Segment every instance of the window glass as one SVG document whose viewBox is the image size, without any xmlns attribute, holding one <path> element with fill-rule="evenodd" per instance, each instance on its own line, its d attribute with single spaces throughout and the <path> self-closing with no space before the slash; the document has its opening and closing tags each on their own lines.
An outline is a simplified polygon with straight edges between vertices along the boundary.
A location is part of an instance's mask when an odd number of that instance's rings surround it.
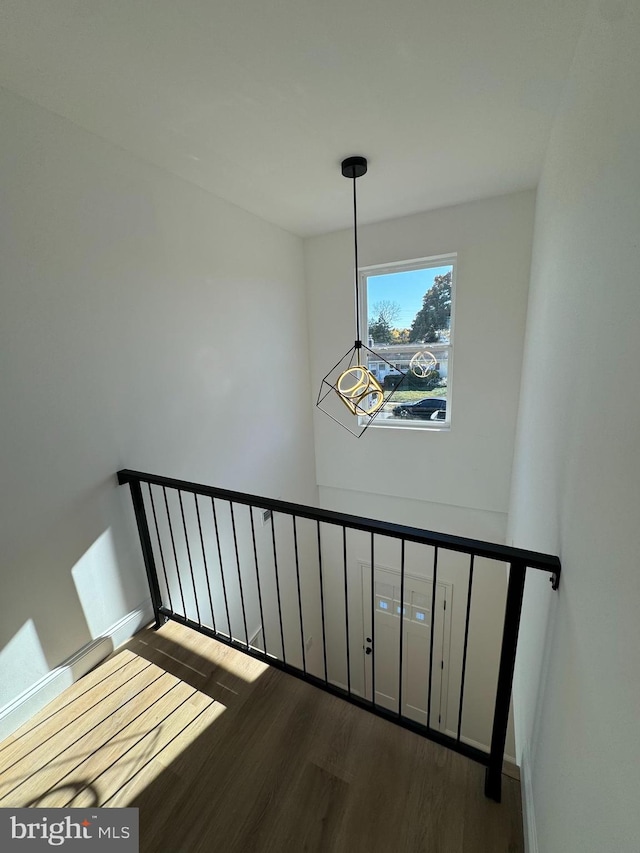
<svg viewBox="0 0 640 853">
<path fill-rule="evenodd" d="M 453 314 L 455 274 L 455 256 L 440 257 L 367 268 L 361 271 L 362 283 L 362 325 L 366 332 L 365 343 L 376 355 L 368 354 L 368 366 L 387 393 L 396 388 L 373 423 L 378 426 L 420 426 L 441 429 L 450 425 L 451 369 L 453 346 Z"/>
</svg>

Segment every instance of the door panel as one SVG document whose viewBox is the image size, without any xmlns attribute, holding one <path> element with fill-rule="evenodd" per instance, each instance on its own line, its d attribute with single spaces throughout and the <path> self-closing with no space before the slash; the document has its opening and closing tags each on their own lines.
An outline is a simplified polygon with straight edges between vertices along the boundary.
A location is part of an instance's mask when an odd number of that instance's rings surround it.
<svg viewBox="0 0 640 853">
<path fill-rule="evenodd" d="M 375 567 L 374 624 L 375 632 L 371 634 L 371 574 L 369 566 L 362 564 L 363 614 L 364 635 L 363 647 L 373 645 L 366 638 L 374 638 L 373 654 L 365 656 L 365 682 L 367 698 L 372 696 L 373 673 L 372 668 L 375 660 L 375 702 L 391 711 L 398 712 L 399 683 L 400 629 L 402 623 L 402 715 L 423 724 L 427 722 L 429 667 L 429 652 L 431 633 L 432 581 L 405 573 L 404 606 L 400 604 L 400 573 L 388 568 Z M 449 585 L 438 582 L 436 586 L 433 664 L 432 669 L 430 726 L 436 729 L 445 729 L 446 686 L 448 678 L 448 645 L 450 604 L 447 612 L 447 599 L 451 599 L 452 591 Z"/>
</svg>

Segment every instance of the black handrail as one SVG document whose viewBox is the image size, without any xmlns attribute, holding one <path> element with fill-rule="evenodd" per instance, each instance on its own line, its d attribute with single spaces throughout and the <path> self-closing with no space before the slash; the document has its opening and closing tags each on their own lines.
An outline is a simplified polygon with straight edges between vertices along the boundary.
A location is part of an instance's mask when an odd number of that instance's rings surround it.
<svg viewBox="0 0 640 853">
<path fill-rule="evenodd" d="M 188 481 L 143 473 L 128 469 L 118 471 L 118 483 L 122 485 L 136 481 L 175 489 L 196 494 L 270 510 L 313 520 L 433 546 L 508 563 L 517 561 L 528 567 L 551 573 L 553 577 L 553 589 L 558 589 L 562 564 L 557 556 L 474 539 L 340 513 L 328 510 L 200 484 Z"/>
<path fill-rule="evenodd" d="M 118 472 L 118 483 L 129 483 L 157 627 L 169 618 L 268 663 L 487 766 L 485 795 L 499 802 L 501 797 L 501 778 L 525 578 L 528 567 L 550 573 L 554 590 L 558 588 L 561 566 L 556 556 L 410 527 L 125 469 Z M 471 603 L 474 580 L 474 563 L 478 556 L 510 565 L 490 750 L 485 752 L 461 738 Z M 438 554 L 441 549 L 470 555 L 466 600 L 462 664 L 456 734 L 454 738 L 438 729 L 431 721 Z M 403 665 L 405 613 L 405 546 L 407 542 L 434 547 L 430 618 L 426 726 L 403 714 Z M 378 600 L 374 588 L 374 536 L 400 540 L 399 647 L 397 712 L 376 702 L 375 625 L 374 615 Z M 371 637 L 366 638 L 366 654 L 371 657 L 371 700 L 352 690 L 349 620 L 347 529 L 370 533 L 371 572 Z M 344 594 L 346 666 L 346 689 L 329 681 L 327 666 L 328 653 L 325 620 L 325 573 L 321 527 L 324 523 L 341 528 L 340 583 Z M 324 674 L 323 679 L 309 671 L 306 659 L 298 529 L 296 519 L 311 519 L 317 528 L 317 563 Z M 286 587 L 281 584 L 277 541 L 287 535 L 282 524 L 277 538 L 274 512 L 292 516 L 291 527 L 302 668 L 293 664 L 288 656 L 283 621 Z M 271 612 L 277 606 L 281 651 L 276 655 L 268 651 L 265 630 L 265 579 L 261 574 L 252 509 L 269 510 L 274 583 L 271 588 Z M 243 546 L 251 565 L 244 582 L 255 576 L 257 599 L 261 621 L 263 650 L 254 647 L 249 636 L 241 556 Z M 241 604 L 242 630 L 234 636 L 229 605 L 230 585 L 237 585 Z M 216 619 L 209 564 L 216 562 L 219 568 L 219 600 L 224 602 L 224 615 Z M 239 528 L 233 504 L 248 506 L 250 527 L 246 543 L 239 542 Z M 192 529 L 197 524 L 196 544 L 192 550 L 182 493 L 193 493 Z M 205 541 L 205 518 L 200 512 L 198 497 L 211 500 L 211 527 L 209 547 Z M 216 510 L 216 502 L 228 503 L 231 533 L 223 540 L 221 524 L 225 521 Z M 174 533 L 167 490 L 178 493 L 179 522 Z M 162 492 L 164 507 L 161 530 L 152 485 Z M 196 567 L 206 582 L 206 592 L 199 601 Z M 189 568 L 182 584 L 179 549 Z M 174 578 L 174 592 L 179 591 L 179 602 L 171 594 L 169 574 Z M 155 546 L 150 533 L 147 507 L 155 530 Z M 162 574 L 158 575 L 154 554 L 160 559 Z M 143 497 L 141 483 L 147 485 L 148 500 Z M 173 554 L 173 563 L 165 561 L 165 553 Z M 230 563 L 235 563 L 236 572 L 229 575 Z M 189 609 L 195 609 L 196 619 L 189 617 Z M 221 630 L 226 615 L 227 632 Z M 182 613 L 173 605 L 182 604 Z M 202 553 L 202 563 L 194 566 Z M 391 602 L 396 610 L 395 593 Z"/>
</svg>

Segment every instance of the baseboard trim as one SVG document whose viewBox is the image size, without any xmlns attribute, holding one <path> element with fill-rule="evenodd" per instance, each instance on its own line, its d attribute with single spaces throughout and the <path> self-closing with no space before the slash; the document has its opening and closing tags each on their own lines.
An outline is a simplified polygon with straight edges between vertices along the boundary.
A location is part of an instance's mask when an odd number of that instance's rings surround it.
<svg viewBox="0 0 640 853">
<path fill-rule="evenodd" d="M 0 740 L 6 738 L 70 686 L 86 674 L 153 619 L 153 609 L 149 599 L 115 623 L 101 636 L 88 643 L 61 664 L 52 670 L 0 710 Z"/>
<path fill-rule="evenodd" d="M 530 767 L 528 757 L 523 755 L 521 762 L 521 790 L 523 821 L 523 830 L 525 846 L 525 853 L 539 853 L 535 815 Z"/>
<path fill-rule="evenodd" d="M 519 778 L 518 773 L 518 766 L 515 757 L 505 754 L 503 758 L 503 764 L 513 766 L 508 768 L 504 768 L 503 771 L 514 778 Z M 490 747 L 488 745 L 462 735 L 460 741 L 479 750 L 485 752 L 489 752 Z M 457 737 L 457 733 L 449 729 L 445 729 L 444 734 L 454 739 Z"/>
<path fill-rule="evenodd" d="M 349 688 L 347 684 L 343 683 L 331 678 L 328 679 L 330 685 L 342 689 L 345 693 L 349 693 Z M 362 692 L 352 686 L 350 690 L 350 693 L 360 698 L 366 698 Z"/>
<path fill-rule="evenodd" d="M 143 602 L 135 609 L 127 614 L 108 629 L 106 635 L 112 640 L 114 649 L 120 646 L 152 621 L 154 620 L 154 615 L 151 600 L 149 599 Z"/>
</svg>

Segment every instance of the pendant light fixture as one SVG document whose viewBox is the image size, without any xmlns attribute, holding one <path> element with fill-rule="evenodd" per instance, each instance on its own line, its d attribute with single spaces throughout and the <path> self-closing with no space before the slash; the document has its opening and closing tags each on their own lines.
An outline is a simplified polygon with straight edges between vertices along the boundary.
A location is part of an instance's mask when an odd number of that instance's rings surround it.
<svg viewBox="0 0 640 853">
<path fill-rule="evenodd" d="M 343 159 L 341 166 L 342 176 L 353 180 L 354 252 L 355 325 L 355 344 L 336 364 L 322 380 L 316 404 L 326 414 L 356 437 L 360 437 L 376 417 L 384 414 L 385 405 L 405 377 L 404 373 L 395 373 L 395 367 L 380 354 L 373 351 L 362 342 L 360 318 L 360 282 L 358 264 L 357 208 L 356 180 L 367 172 L 367 160 L 360 155 Z M 394 371 L 392 382 L 386 393 L 375 374 L 384 363 Z M 372 362 L 377 365 L 371 369 Z M 389 376 L 385 382 L 389 385 Z"/>
</svg>

